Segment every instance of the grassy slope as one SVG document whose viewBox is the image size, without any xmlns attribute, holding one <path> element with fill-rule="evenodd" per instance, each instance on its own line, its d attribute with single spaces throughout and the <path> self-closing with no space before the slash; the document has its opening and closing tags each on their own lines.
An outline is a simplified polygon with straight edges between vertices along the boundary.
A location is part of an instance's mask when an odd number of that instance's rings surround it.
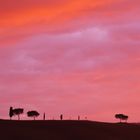
<svg viewBox="0 0 140 140">
<path fill-rule="evenodd" d="M 139 125 L 129 124 L 121 124 L 101 123 L 97 122 L 81 121 L 5 121 L 1 120 L 0 123 L 0 139 L 3 140 L 140 140 L 140 127 Z"/>
</svg>

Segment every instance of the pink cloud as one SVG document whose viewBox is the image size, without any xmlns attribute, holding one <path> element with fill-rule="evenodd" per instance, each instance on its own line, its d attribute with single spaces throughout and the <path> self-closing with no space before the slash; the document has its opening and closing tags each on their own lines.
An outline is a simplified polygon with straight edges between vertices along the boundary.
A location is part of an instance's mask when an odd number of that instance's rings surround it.
<svg viewBox="0 0 140 140">
<path fill-rule="evenodd" d="M 54 0 L 51 4 L 49 1 L 24 1 L 25 3 L 14 1 L 11 6 L 10 1 L 7 0 L 0 4 L 3 8 L 1 11 L 2 19 L 0 22 L 0 46 L 0 62 L 1 66 L 0 71 L 0 99 L 1 107 L 0 111 L 1 117 L 7 118 L 7 109 L 12 105 L 15 107 L 21 106 L 26 108 L 26 111 L 32 109 L 37 109 L 42 113 L 45 111 L 51 119 L 53 116 L 57 118 L 60 113 L 64 113 L 67 118 L 71 117 L 76 118 L 79 113 L 82 117 L 87 116 L 91 119 L 103 121 L 114 121 L 114 114 L 123 112 L 131 116 L 129 121 L 139 121 L 139 94 L 140 90 L 139 86 L 140 68 L 140 44 L 139 40 L 140 36 L 139 23 L 138 15 L 139 11 L 138 7 L 139 1 L 135 0 L 134 2 L 127 0 L 111 1 L 109 0 L 105 1 L 99 0 L 95 5 L 94 2 L 81 0 L 81 3 L 77 1 L 63 1 L 59 2 Z M 46 7 L 50 9 L 50 14 L 44 16 L 47 11 L 41 11 L 41 15 L 35 15 L 30 13 L 36 8 L 38 9 L 35 13 Z M 58 9 L 63 6 L 63 13 L 58 13 L 54 8 Z M 45 16 L 50 16 L 51 22 L 47 21 Z M 18 20 L 17 11 L 20 16 L 21 21 Z M 14 19 L 13 21 L 9 15 L 13 15 Z M 25 15 L 27 9 L 30 14 Z M 9 1 L 9 5 L 5 4 Z M 13 12 L 9 13 L 10 9 Z M 57 16 L 55 19 L 53 15 Z"/>
</svg>

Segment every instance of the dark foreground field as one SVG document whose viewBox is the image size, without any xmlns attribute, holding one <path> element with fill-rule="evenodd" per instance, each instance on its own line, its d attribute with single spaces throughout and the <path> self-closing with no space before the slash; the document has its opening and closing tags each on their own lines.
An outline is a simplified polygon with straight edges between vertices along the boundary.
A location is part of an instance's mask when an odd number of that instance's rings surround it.
<svg viewBox="0 0 140 140">
<path fill-rule="evenodd" d="M 118 124 L 104 123 L 85 121 L 7 121 L 1 120 L 0 123 L 0 140 L 140 140 L 140 127 L 139 125 L 129 124 Z"/>
</svg>

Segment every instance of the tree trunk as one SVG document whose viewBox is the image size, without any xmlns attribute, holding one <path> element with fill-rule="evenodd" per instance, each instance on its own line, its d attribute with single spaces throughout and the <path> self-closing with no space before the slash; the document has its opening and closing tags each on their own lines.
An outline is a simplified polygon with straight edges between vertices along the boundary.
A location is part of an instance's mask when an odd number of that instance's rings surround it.
<svg viewBox="0 0 140 140">
<path fill-rule="evenodd" d="M 20 120 L 20 115 L 18 115 L 18 120 Z"/>
</svg>

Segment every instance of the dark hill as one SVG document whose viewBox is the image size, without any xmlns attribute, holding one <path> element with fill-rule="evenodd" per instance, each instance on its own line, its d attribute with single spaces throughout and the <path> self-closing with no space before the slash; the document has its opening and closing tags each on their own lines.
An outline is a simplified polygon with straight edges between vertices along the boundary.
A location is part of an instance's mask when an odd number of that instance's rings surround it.
<svg viewBox="0 0 140 140">
<path fill-rule="evenodd" d="M 132 124 L 123 124 L 103 123 L 98 122 L 82 121 L 12 121 L 0 120 L 0 140 L 140 140 L 140 125 Z"/>
</svg>

